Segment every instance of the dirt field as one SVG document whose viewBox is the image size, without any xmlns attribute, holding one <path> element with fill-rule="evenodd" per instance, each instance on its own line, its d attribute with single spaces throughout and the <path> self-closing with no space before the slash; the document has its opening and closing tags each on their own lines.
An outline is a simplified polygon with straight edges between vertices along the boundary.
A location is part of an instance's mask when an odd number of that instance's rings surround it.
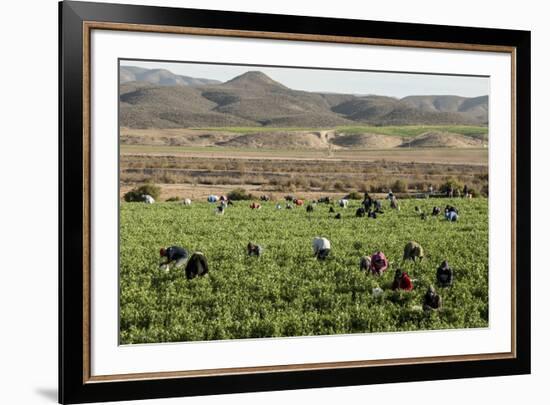
<svg viewBox="0 0 550 405">
<path fill-rule="evenodd" d="M 468 148 L 462 149 L 454 148 L 450 149 L 440 148 L 435 149 L 429 148 L 413 148 L 365 150 L 335 150 L 330 152 L 315 150 L 284 150 L 223 148 L 211 147 L 206 148 L 196 147 L 164 146 L 138 145 L 121 145 L 121 155 L 148 155 L 167 156 L 213 158 L 225 158 L 230 157 L 236 159 L 258 159 L 281 160 L 295 159 L 304 160 L 324 160 L 335 161 L 339 160 L 354 161 L 372 161 L 406 162 L 427 163 L 461 164 L 486 166 L 488 161 L 488 148 Z"/>
<path fill-rule="evenodd" d="M 484 145 L 486 128 L 478 127 L 405 126 L 401 127 L 368 127 L 334 128 L 325 130 L 309 128 L 227 128 L 135 129 L 121 128 L 120 149 L 120 164 L 121 194 L 142 183 L 151 182 L 162 186 L 162 200 L 173 197 L 201 199 L 210 194 L 225 194 L 236 188 L 242 188 L 253 195 L 272 194 L 275 199 L 292 192 L 307 199 L 327 195 L 337 196 L 354 191 L 375 193 L 397 188 L 410 193 L 425 191 L 430 185 L 437 189 L 449 181 L 467 185 L 485 195 L 488 189 L 488 150 Z"/>
<path fill-rule="evenodd" d="M 483 193 L 487 190 L 488 174 L 486 150 L 444 150 L 364 151 L 358 153 L 336 154 L 332 157 L 324 157 L 312 151 L 258 151 L 228 149 L 212 151 L 186 150 L 170 146 L 170 152 L 153 152 L 151 147 L 139 148 L 141 153 L 133 154 L 125 146 L 120 160 L 121 196 L 137 185 L 149 182 L 162 186 L 161 200 L 176 197 L 182 198 L 203 199 L 212 194 L 220 195 L 241 187 L 256 197 L 264 193 L 278 199 L 290 193 L 306 199 L 314 199 L 324 196 L 340 197 L 352 191 L 377 193 L 383 193 L 398 181 L 411 193 L 423 192 L 431 185 L 436 189 L 451 179 Z"/>
</svg>

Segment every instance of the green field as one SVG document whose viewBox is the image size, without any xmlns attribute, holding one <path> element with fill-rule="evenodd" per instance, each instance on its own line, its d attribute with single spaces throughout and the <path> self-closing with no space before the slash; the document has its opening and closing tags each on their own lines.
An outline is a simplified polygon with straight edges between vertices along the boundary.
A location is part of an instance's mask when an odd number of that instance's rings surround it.
<svg viewBox="0 0 550 405">
<path fill-rule="evenodd" d="M 313 213 L 307 214 L 304 208 L 276 210 L 273 203 L 265 203 L 260 211 L 248 209 L 248 202 L 240 202 L 227 209 L 224 216 L 215 216 L 212 204 L 195 202 L 187 207 L 177 203 L 160 203 L 149 205 L 138 203 L 120 203 L 120 344 L 356 333 L 488 327 L 488 204 L 486 199 L 427 200 L 403 200 L 400 211 L 390 210 L 385 202 L 385 213 L 376 219 L 355 218 L 356 201 L 347 209 L 335 208 L 344 217 L 337 221 L 324 204 L 318 205 Z M 210 272 L 207 277 L 188 281 L 181 270 L 163 271 L 158 268 L 160 246 L 179 245 L 191 251 L 202 251 L 209 260 Z M 421 310 L 422 298 L 428 286 L 435 283 L 435 269 L 446 258 L 455 272 L 454 287 L 438 290 L 443 299 L 443 310 L 426 314 Z M 382 249 L 390 261 L 390 269 L 380 278 L 359 272 L 359 257 Z M 413 209 L 418 206 L 428 213 L 434 205 L 443 206 L 449 203 L 460 209 L 460 222 L 450 223 L 438 216 L 422 221 Z M 399 266 L 410 274 L 416 286 L 412 292 L 394 293 L 389 289 L 395 269 Z M 311 239 L 316 236 L 326 236 L 332 243 L 331 256 L 324 263 L 312 258 Z M 421 262 L 402 262 L 403 247 L 411 239 L 423 245 L 427 257 Z M 245 251 L 250 240 L 265 248 L 261 258 L 247 258 Z M 382 299 L 377 299 L 370 293 L 377 285 L 386 291 Z"/>
<path fill-rule="evenodd" d="M 283 132 L 306 131 L 332 130 L 347 134 L 366 133 L 397 136 L 408 137 L 417 136 L 426 132 L 434 131 L 447 132 L 469 136 L 487 140 L 488 126 L 460 125 L 407 125 L 391 126 L 355 125 L 353 126 L 337 126 L 333 128 L 323 128 L 285 127 L 223 127 L 201 128 L 193 128 L 199 130 L 204 130 L 228 132 L 243 134 L 266 132 Z"/>
</svg>

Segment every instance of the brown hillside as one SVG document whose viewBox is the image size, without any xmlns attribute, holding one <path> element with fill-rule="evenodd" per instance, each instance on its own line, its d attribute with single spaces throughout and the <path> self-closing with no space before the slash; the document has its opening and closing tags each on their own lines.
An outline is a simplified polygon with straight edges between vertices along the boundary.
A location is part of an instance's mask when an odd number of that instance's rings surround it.
<svg viewBox="0 0 550 405">
<path fill-rule="evenodd" d="M 135 128 L 178 128 L 201 127 L 252 126 L 327 128 L 338 126 L 362 124 L 377 125 L 487 125 L 488 96 L 469 98 L 454 96 L 412 96 L 401 99 L 376 95 L 362 96 L 310 92 L 293 90 L 275 81 L 262 72 L 250 71 L 224 83 L 214 83 L 205 79 L 196 79 L 175 75 L 163 70 L 146 70 L 128 67 L 127 71 L 121 71 L 125 81 L 136 77 L 136 81 L 123 82 L 120 87 L 120 125 Z"/>
<path fill-rule="evenodd" d="M 318 132 L 274 132 L 272 133 L 262 133 L 248 134 L 235 137 L 226 141 L 218 142 L 217 146 L 248 148 L 283 149 L 327 149 L 329 146 L 324 137 Z"/>
<path fill-rule="evenodd" d="M 481 140 L 469 137 L 463 135 L 443 132 L 428 132 L 413 138 L 403 143 L 400 147 L 423 148 L 459 148 L 482 147 L 483 143 Z"/>
<path fill-rule="evenodd" d="M 363 134 L 338 135 L 331 140 L 331 143 L 340 147 L 348 148 L 371 149 L 384 149 L 393 148 L 401 145 L 403 141 L 401 137 L 376 134 L 363 133 Z"/>
</svg>

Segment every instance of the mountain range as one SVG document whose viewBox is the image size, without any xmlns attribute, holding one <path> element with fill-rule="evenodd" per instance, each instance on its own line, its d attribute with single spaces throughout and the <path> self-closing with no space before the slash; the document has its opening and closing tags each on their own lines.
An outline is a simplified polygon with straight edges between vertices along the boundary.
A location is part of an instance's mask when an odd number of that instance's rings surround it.
<svg viewBox="0 0 550 405">
<path fill-rule="evenodd" d="M 359 95 L 301 91 L 288 88 L 260 71 L 250 71 L 225 82 L 179 75 L 163 69 L 149 69 L 127 66 L 122 66 L 120 70 L 120 126 L 130 128 L 176 128 L 250 126 L 319 128 L 326 127 L 362 125 L 488 125 L 488 96 L 470 98 L 453 95 L 421 96 L 411 96 L 400 98 L 375 95 Z"/>
</svg>

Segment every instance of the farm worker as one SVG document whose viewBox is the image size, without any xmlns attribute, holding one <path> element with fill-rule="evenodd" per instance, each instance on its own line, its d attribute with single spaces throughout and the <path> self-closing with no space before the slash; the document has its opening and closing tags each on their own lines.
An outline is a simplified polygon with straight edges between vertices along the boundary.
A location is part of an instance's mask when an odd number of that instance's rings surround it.
<svg viewBox="0 0 550 405">
<path fill-rule="evenodd" d="M 187 260 L 188 256 L 188 252 L 184 248 L 177 246 L 172 246 L 160 249 L 160 256 L 166 258 L 165 262 L 160 264 L 160 267 L 165 267 L 167 271 L 170 264 L 175 262 L 175 267 L 181 267 Z"/>
<path fill-rule="evenodd" d="M 451 286 L 453 282 L 453 272 L 451 268 L 449 266 L 447 261 L 445 259 L 438 268 L 436 273 L 436 277 L 439 285 L 443 287 Z"/>
<path fill-rule="evenodd" d="M 392 289 L 395 290 L 400 290 L 411 291 L 413 288 L 413 284 L 409 276 L 406 272 L 403 272 L 399 269 L 397 269 L 395 273 L 394 280 L 392 285 Z"/>
<path fill-rule="evenodd" d="M 392 209 L 396 209 L 399 210 L 399 206 L 397 200 L 398 199 L 394 196 L 392 196 L 392 198 L 390 200 L 390 206 Z"/>
<path fill-rule="evenodd" d="M 383 213 L 382 209 L 382 205 L 380 200 L 375 200 L 374 204 L 375 206 L 375 212 L 379 213 Z"/>
<path fill-rule="evenodd" d="M 426 311 L 439 310 L 442 306 L 442 301 L 441 297 L 437 294 L 433 286 L 430 286 L 427 291 L 424 297 L 423 303 L 423 307 L 424 311 Z"/>
<path fill-rule="evenodd" d="M 293 206 L 289 203 L 286 204 L 286 209 L 293 209 Z"/>
<path fill-rule="evenodd" d="M 349 202 L 349 200 L 345 199 L 340 199 L 339 202 L 340 207 L 345 208 L 348 206 Z"/>
<path fill-rule="evenodd" d="M 214 195 L 210 195 L 207 197 L 207 201 L 211 203 L 214 203 L 218 201 L 219 200 L 218 196 Z"/>
<path fill-rule="evenodd" d="M 214 209 L 214 213 L 220 215 L 224 215 L 226 205 L 225 205 L 222 203 Z"/>
<path fill-rule="evenodd" d="M 457 221 L 458 217 L 458 213 L 457 215 L 456 211 L 446 211 L 445 216 L 445 218 L 449 221 L 453 222 Z"/>
<path fill-rule="evenodd" d="M 386 271 L 388 266 L 388 262 L 383 252 L 379 251 L 378 251 L 371 256 L 371 260 L 370 269 L 372 274 L 376 275 L 380 275 L 385 271 Z"/>
<path fill-rule="evenodd" d="M 296 204 L 298 206 L 302 206 L 304 203 L 304 201 L 300 199 L 295 199 L 293 200 L 294 204 Z"/>
<path fill-rule="evenodd" d="M 331 206 L 329 209 L 329 213 L 334 213 L 335 212 L 334 207 Z"/>
<path fill-rule="evenodd" d="M 377 213 L 370 210 L 367 213 L 368 218 L 371 218 L 376 219 L 377 215 L 375 214 Z"/>
<path fill-rule="evenodd" d="M 191 205 L 192 202 L 191 201 L 189 198 L 187 198 L 183 200 L 182 203 L 184 205 Z"/>
<path fill-rule="evenodd" d="M 453 206 L 449 205 L 446 205 L 445 212 L 449 211 L 453 211 L 457 213 L 458 214 L 459 212 L 457 208 Z"/>
<path fill-rule="evenodd" d="M 252 209 L 260 209 L 261 207 L 262 206 L 258 203 L 255 202 L 251 203 L 249 207 Z"/>
<path fill-rule="evenodd" d="M 428 188 L 429 194 L 433 194 L 434 193 L 434 189 L 433 185 L 430 184 Z"/>
<path fill-rule="evenodd" d="M 313 205 L 309 204 L 308 204 L 306 208 L 306 212 L 310 213 L 314 211 L 314 209 Z"/>
<path fill-rule="evenodd" d="M 263 194 L 260 198 L 261 201 L 269 201 L 270 199 L 270 197 L 269 196 L 264 194 L 264 196 Z"/>
<path fill-rule="evenodd" d="M 282 207 L 280 203 L 277 203 L 276 205 L 276 209 L 281 209 Z"/>
<path fill-rule="evenodd" d="M 432 212 L 432 216 L 436 216 L 440 214 L 441 213 L 441 209 L 439 207 L 435 206 L 434 205 Z"/>
<path fill-rule="evenodd" d="M 312 245 L 314 256 L 318 258 L 319 260 L 323 260 L 329 255 L 331 248 L 331 244 L 329 240 L 323 237 L 315 237 L 313 240 Z"/>
<path fill-rule="evenodd" d="M 467 185 L 465 184 L 463 188 L 463 195 L 465 196 L 469 194 L 469 189 Z"/>
<path fill-rule="evenodd" d="M 363 207 L 359 207 L 356 211 L 356 212 L 355 216 L 358 217 L 364 217 L 366 214 L 365 208 Z"/>
<path fill-rule="evenodd" d="M 390 189 L 386 198 L 391 201 L 394 197 L 394 195 L 391 189 Z"/>
<path fill-rule="evenodd" d="M 258 257 L 262 254 L 263 250 L 263 249 L 261 246 L 254 244 L 251 242 L 249 242 L 247 246 L 247 250 L 248 256 L 258 256 Z"/>
<path fill-rule="evenodd" d="M 417 258 L 422 259 L 424 255 L 424 253 L 423 249 L 421 245 L 414 241 L 409 241 L 405 246 L 404 251 L 403 260 L 411 260 L 415 261 L 416 259 Z"/>
<path fill-rule="evenodd" d="M 149 195 L 145 194 L 142 197 L 144 202 L 147 204 L 151 204 L 155 203 L 155 201 L 153 197 Z"/>
<path fill-rule="evenodd" d="M 337 213 L 335 216 L 335 219 L 341 219 L 342 217 L 341 213 Z"/>
<path fill-rule="evenodd" d="M 365 271 L 369 270 L 371 263 L 371 257 L 369 256 L 363 256 L 360 260 L 360 269 L 361 271 Z"/>
<path fill-rule="evenodd" d="M 208 272 L 208 264 L 206 258 L 203 253 L 199 252 L 193 253 L 188 262 L 185 269 L 186 278 L 190 279 L 194 278 L 198 276 L 205 276 Z"/>
<path fill-rule="evenodd" d="M 366 211 L 368 211 L 372 208 L 373 202 L 373 200 L 368 193 L 365 193 L 365 197 L 362 203 Z"/>
</svg>

